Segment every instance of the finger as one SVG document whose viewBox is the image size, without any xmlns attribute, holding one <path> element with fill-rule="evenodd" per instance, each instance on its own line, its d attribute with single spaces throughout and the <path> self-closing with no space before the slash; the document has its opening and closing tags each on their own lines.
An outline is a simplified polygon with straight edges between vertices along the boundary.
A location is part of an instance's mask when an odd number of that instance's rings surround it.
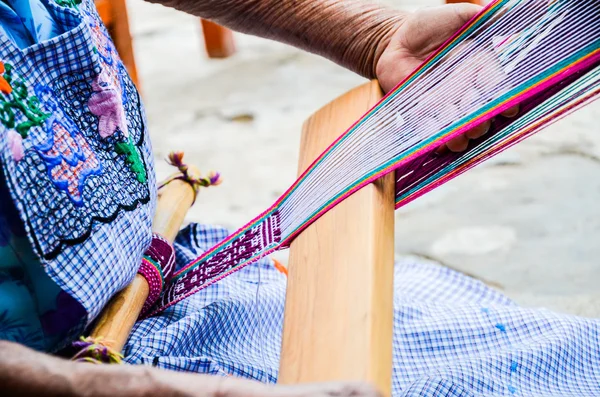
<svg viewBox="0 0 600 397">
<path fill-rule="evenodd" d="M 502 116 L 509 117 L 513 117 L 517 115 L 519 113 L 520 107 L 519 105 L 516 105 L 508 109 L 501 113 Z"/>
<path fill-rule="evenodd" d="M 473 59 L 472 72 L 475 77 L 475 86 L 479 91 L 488 95 L 493 93 L 497 94 L 506 90 L 508 88 L 502 86 L 502 83 L 507 77 L 497 57 L 492 51 L 486 49 L 478 53 Z"/>
<path fill-rule="evenodd" d="M 459 136 L 454 138 L 448 141 L 446 145 L 450 151 L 455 152 L 461 152 L 466 150 L 468 146 L 469 140 L 465 135 L 461 135 Z"/>
<path fill-rule="evenodd" d="M 465 136 L 470 139 L 475 139 L 479 138 L 488 132 L 491 126 L 491 120 L 489 120 L 477 126 L 470 130 L 465 133 Z"/>
</svg>

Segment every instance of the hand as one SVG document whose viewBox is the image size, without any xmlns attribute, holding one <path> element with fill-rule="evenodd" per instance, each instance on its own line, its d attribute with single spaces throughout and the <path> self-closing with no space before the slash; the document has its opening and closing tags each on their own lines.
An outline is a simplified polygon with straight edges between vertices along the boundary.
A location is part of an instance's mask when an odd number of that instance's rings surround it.
<svg viewBox="0 0 600 397">
<path fill-rule="evenodd" d="M 423 9 L 408 15 L 392 36 L 376 65 L 376 74 L 382 88 L 386 92 L 392 89 L 415 69 L 421 65 L 423 61 L 475 15 L 481 11 L 481 7 L 473 4 L 460 3 Z M 472 69 L 468 74 L 458 68 L 454 75 L 463 77 L 456 79 L 460 85 L 454 88 L 458 97 L 469 98 L 469 89 L 474 87 L 477 83 L 477 78 L 489 81 L 491 74 L 498 79 L 503 76 L 500 67 L 494 67 L 489 53 L 481 53 L 479 62 L 469 65 Z M 470 139 L 476 139 L 487 133 L 491 125 L 490 120 L 451 140 L 445 145 L 437 150 L 443 151 L 448 149 L 454 152 L 460 152 L 466 150 Z M 439 106 L 439 100 L 435 99 L 439 93 L 434 92 L 428 98 L 424 98 L 420 107 Z M 503 116 L 514 117 L 518 112 L 518 106 L 504 111 Z M 460 104 L 446 104 L 444 110 L 451 114 L 453 105 L 458 115 Z M 430 123 L 435 124 L 434 120 L 424 120 L 423 123 Z M 465 81 L 464 75 L 474 78 L 469 81 Z M 446 78 L 451 79 L 452 75 Z M 446 119 L 451 116 L 446 115 Z"/>
</svg>

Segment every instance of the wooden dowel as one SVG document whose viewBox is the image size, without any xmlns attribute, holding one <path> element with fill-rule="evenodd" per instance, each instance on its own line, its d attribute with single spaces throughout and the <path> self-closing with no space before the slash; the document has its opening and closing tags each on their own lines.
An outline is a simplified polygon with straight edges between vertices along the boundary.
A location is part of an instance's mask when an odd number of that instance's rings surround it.
<svg viewBox="0 0 600 397">
<path fill-rule="evenodd" d="M 390 174 L 357 192 L 324 215 L 297 237 L 290 248 L 289 272 L 284 321 L 279 382 L 285 384 L 332 381 L 366 381 L 376 386 L 386 396 L 391 395 L 392 357 L 394 229 L 394 175 Z M 320 110 L 305 123 L 300 150 L 300 171 L 304 170 L 327 146 L 379 100 L 382 94 L 377 82 L 372 82 L 347 93 Z"/>
<path fill-rule="evenodd" d="M 127 7 L 126 0 L 109 0 L 110 6 L 110 23 L 107 27 L 119 55 L 138 91 L 142 91 L 137 71 L 133 46 L 133 40 L 130 32 L 128 11 Z"/>
<path fill-rule="evenodd" d="M 210 58 L 225 58 L 235 54 L 235 45 L 232 31 L 224 27 L 207 20 L 201 18 L 201 24 L 203 33 L 206 52 Z"/>
<path fill-rule="evenodd" d="M 102 338 L 104 345 L 118 352 L 122 350 L 149 294 L 149 287 L 145 278 L 137 273 L 132 283 L 113 297 L 101 314 L 90 336 L 94 338 Z M 156 213 L 153 222 L 153 232 L 159 234 L 172 243 L 181 227 L 188 210 L 193 204 L 196 192 L 190 183 L 180 180 L 173 180 L 159 191 Z M 198 171 L 190 167 L 192 174 Z"/>
</svg>

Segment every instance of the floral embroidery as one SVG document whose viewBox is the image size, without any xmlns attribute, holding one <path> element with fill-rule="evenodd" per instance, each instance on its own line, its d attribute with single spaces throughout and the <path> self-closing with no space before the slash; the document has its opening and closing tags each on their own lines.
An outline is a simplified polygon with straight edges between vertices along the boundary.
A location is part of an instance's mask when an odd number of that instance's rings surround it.
<svg viewBox="0 0 600 397">
<path fill-rule="evenodd" d="M 8 130 L 8 143 L 12 156 L 15 161 L 20 161 L 24 156 L 23 138 L 20 134 L 13 130 Z"/>
<path fill-rule="evenodd" d="M 2 90 L 3 94 L 0 100 L 0 121 L 7 129 L 15 129 L 17 133 L 21 135 L 21 140 L 13 135 L 9 137 L 9 143 L 14 159 L 18 161 L 24 156 L 22 139 L 27 138 L 30 128 L 37 126 L 41 126 L 50 115 L 42 111 L 39 107 L 39 99 L 34 95 L 29 95 L 28 89 L 23 80 L 13 73 L 13 67 L 7 63 L 2 65 L 3 74 L 0 86 L 7 84 L 10 90 Z M 20 112 L 26 119 L 17 123 L 17 116 Z"/>
<path fill-rule="evenodd" d="M 51 115 L 47 120 L 45 124 L 46 139 L 34 146 L 46 163 L 49 177 L 58 188 L 68 193 L 70 199 L 78 206 L 83 205 L 82 197 L 87 177 L 94 175 L 98 175 L 102 168 L 98 159 L 79 129 L 75 124 L 60 108 L 57 103 L 52 90 L 48 87 L 38 84 L 35 89 L 37 96 L 41 99 L 42 105 Z"/>
<path fill-rule="evenodd" d="M 127 100 L 127 93 L 123 90 L 124 82 L 124 74 L 123 67 L 117 52 L 108 33 L 102 24 L 97 14 L 85 10 L 83 14 L 89 25 L 92 38 L 95 44 L 95 50 L 104 66 L 100 77 L 102 82 L 115 89 L 124 104 Z"/>
<path fill-rule="evenodd" d="M 110 223 L 124 213 L 137 210 L 148 211 L 140 207 L 150 201 L 153 175 L 149 174 L 147 161 L 151 156 L 149 144 L 146 138 L 145 121 L 139 95 L 120 60 L 104 26 L 94 11 L 92 2 L 82 2 L 78 10 L 91 36 L 90 46 L 96 46 L 94 61 L 91 65 L 71 64 L 61 65 L 59 69 L 51 64 L 45 73 L 21 73 L 20 64 L 5 65 L 4 70 L 0 67 L 0 130 L 4 129 L 2 139 L 5 151 L 1 153 L 5 179 L 15 201 L 36 253 L 42 260 L 50 260 L 62 253 L 64 248 L 82 243 L 88 239 L 100 224 Z"/>
<path fill-rule="evenodd" d="M 123 90 L 125 71 L 109 36 L 95 13 L 90 13 L 85 10 L 84 14 L 88 20 L 95 46 L 95 50 L 105 67 L 92 84 L 93 93 L 88 102 L 88 106 L 93 114 L 99 117 L 98 131 L 102 138 L 110 137 L 118 131 L 124 135 L 125 141 L 119 142 L 115 145 L 115 149 L 118 154 L 125 156 L 125 160 L 140 183 L 146 183 L 147 177 L 145 166 L 136 147 L 129 138 L 129 134 L 124 110 L 128 100 L 127 90 Z"/>
<path fill-rule="evenodd" d="M 141 183 L 147 183 L 147 176 L 145 167 L 136 147 L 129 139 L 127 142 L 120 142 L 115 145 L 115 149 L 119 155 L 120 154 L 125 155 L 125 160 L 129 165 L 132 171 L 136 176 L 137 180 Z"/>
<path fill-rule="evenodd" d="M 99 125 L 98 129 L 101 137 L 104 138 L 111 136 L 119 129 L 125 137 L 128 137 L 128 133 L 126 120 L 123 108 L 123 99 L 117 87 L 110 83 L 110 77 L 104 69 L 92 84 L 93 93 L 88 102 L 88 106 L 93 114 L 99 117 Z"/>
<path fill-rule="evenodd" d="M 150 200 L 146 158 L 150 148 L 146 147 L 144 120 L 138 93 L 130 79 L 124 80 L 123 89 L 129 99 L 123 106 L 128 136 L 118 127 L 111 136 L 101 137 L 99 117 L 93 113 L 88 104 L 94 92 L 94 78 L 84 73 L 72 73 L 63 75 L 47 84 L 35 84 L 34 88 L 40 112 L 48 115 L 40 127 L 30 129 L 27 139 L 23 139 L 24 157 L 18 162 L 6 163 L 6 179 L 21 209 L 23 218 L 32 239 L 34 249 L 39 256 L 45 259 L 55 258 L 66 245 L 79 244 L 88 238 L 97 224 L 112 222 L 119 214 L 137 209 Z M 11 155 L 7 147 L 7 156 Z"/>
</svg>

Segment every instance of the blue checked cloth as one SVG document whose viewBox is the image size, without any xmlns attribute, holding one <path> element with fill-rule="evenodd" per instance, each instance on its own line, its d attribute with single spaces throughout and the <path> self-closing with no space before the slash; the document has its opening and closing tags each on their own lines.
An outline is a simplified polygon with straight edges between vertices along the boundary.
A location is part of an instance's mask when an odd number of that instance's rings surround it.
<svg viewBox="0 0 600 397">
<path fill-rule="evenodd" d="M 84 171 L 75 173 L 82 162 L 67 167 L 66 174 L 51 178 L 57 160 L 44 160 L 44 145 L 53 145 L 59 140 L 47 123 L 31 127 L 22 139 L 24 155 L 20 161 L 14 158 L 9 137 L 15 135 L 15 129 L 5 122 L 0 123 L 0 185 L 6 186 L 16 206 L 5 209 L 26 228 L 27 236 L 15 236 L 3 232 L 0 254 L 0 292 L 15 296 L 13 285 L 26 286 L 32 296 L 23 298 L 27 306 L 36 308 L 43 333 L 30 331 L 33 321 L 22 325 L 23 307 L 6 298 L 0 302 L 0 338 L 18 341 L 38 349 L 54 352 L 79 336 L 100 312 L 111 296 L 131 282 L 151 241 L 151 224 L 156 201 L 156 183 L 151 145 L 145 123 L 145 114 L 138 95 L 96 11 L 94 0 L 0 0 L 0 62 L 13 68 L 12 93 L 0 93 L 0 104 L 3 110 L 23 91 L 30 106 L 38 106 L 66 131 L 69 138 L 64 145 L 57 144 L 52 148 L 60 153 L 59 162 L 69 163 L 69 155 L 87 145 L 86 160 L 93 154 L 103 170 L 84 179 Z M 108 138 L 101 136 L 99 117 L 91 112 L 89 104 L 96 80 L 101 73 L 118 78 L 106 78 L 118 93 L 134 154 L 138 155 L 147 172 L 145 182 L 138 182 L 125 157 L 116 150 L 116 142 L 125 143 L 124 132 L 115 130 Z M 74 204 L 63 186 L 76 182 L 82 197 L 82 204 Z M 13 106 L 17 124 L 27 119 L 21 107 Z M 59 240 L 58 250 L 49 248 Z M 31 269 L 46 270 L 34 274 Z M 6 78 L 8 68 L 0 73 Z"/>
<path fill-rule="evenodd" d="M 481 282 L 449 269 L 434 264 L 405 261 L 395 264 L 395 306 L 393 394 L 399 396 L 600 396 L 600 321 L 553 313 L 547 310 L 522 308 Z M 243 377 L 271 383 L 276 382 L 283 320 L 286 277 L 274 269 L 270 259 L 265 259 L 240 271 L 170 308 L 158 316 L 138 322 L 125 349 L 126 359 L 129 363 L 144 364 L 174 370 Z M 176 243 L 178 265 L 183 265 L 229 235 L 224 229 L 192 224 L 180 234 Z"/>
<path fill-rule="evenodd" d="M 400 262 L 395 267 L 394 396 L 600 396 L 599 321 L 520 307 L 482 283 L 448 269 L 429 263 Z M 224 376 L 239 376 L 271 383 L 276 382 L 282 326 L 286 279 L 265 259 L 230 276 L 155 316 L 137 324 L 124 351 L 129 363 Z M 57 256 L 42 262 L 49 278 L 40 281 L 53 281 L 61 291 L 51 291 L 57 303 L 27 296 L 24 271 L 41 267 L 30 248 L 23 245 L 22 225 L 10 224 L 16 210 L 2 208 L 0 245 L 4 251 L 0 279 L 5 287 L 17 285 L 27 307 L 37 307 L 42 322 L 51 328 L 68 319 L 74 327 L 72 337 L 78 333 L 76 324 L 89 323 L 99 312 L 111 295 L 128 283 L 134 276 L 142 254 L 150 241 L 150 222 L 155 203 L 155 192 L 151 190 L 147 203 L 129 212 L 121 212 L 112 222 L 95 225 L 91 237 L 80 244 L 66 246 Z M 84 103 L 92 81 L 101 71 L 120 72 L 122 65 L 114 56 L 114 47 L 102 41 L 106 31 L 99 23 L 92 0 L 74 1 L 32 0 L 0 0 L 0 60 L 11 63 L 29 90 L 39 84 L 53 87 L 56 101 L 66 110 L 54 114 L 67 125 L 68 116 L 80 123 L 95 119 L 88 114 Z M 178 266 L 182 266 L 227 236 L 227 230 L 192 224 L 181 232 L 176 243 Z M 0 127 L 0 150 L 5 178 L 19 171 L 8 149 L 8 127 Z M 132 131 L 138 119 L 143 119 L 143 109 L 137 110 L 136 96 L 129 92 L 124 103 Z M 150 142 L 145 135 L 139 148 L 140 156 L 147 161 L 149 187 L 155 185 Z M 14 309 L 0 306 L 0 337 L 6 337 L 9 323 L 16 330 L 15 322 L 3 313 L 20 313 Z M 101 142 L 91 124 L 79 131 L 91 143 Z M 42 130 L 37 126 L 27 139 L 25 161 Z M 54 200 L 39 199 L 32 207 L 47 205 Z M 1 304 L 16 303 L 14 292 L 11 298 L 2 298 Z M 27 333 L 18 333 L 14 339 L 25 343 Z M 125 79 L 119 84 L 123 93 L 131 84 Z M 16 247 L 27 257 L 6 253 Z M 46 169 L 30 168 L 42 179 Z M 23 204 L 16 204 L 22 216 L 28 208 Z M 59 201 L 62 193 L 57 191 L 51 198 Z M 20 264 L 22 258 L 31 258 L 30 263 Z M 14 201 L 22 199 L 21 195 L 13 194 Z M 30 345 L 40 342 L 37 335 Z M 107 167 L 116 161 L 105 161 Z"/>
</svg>

